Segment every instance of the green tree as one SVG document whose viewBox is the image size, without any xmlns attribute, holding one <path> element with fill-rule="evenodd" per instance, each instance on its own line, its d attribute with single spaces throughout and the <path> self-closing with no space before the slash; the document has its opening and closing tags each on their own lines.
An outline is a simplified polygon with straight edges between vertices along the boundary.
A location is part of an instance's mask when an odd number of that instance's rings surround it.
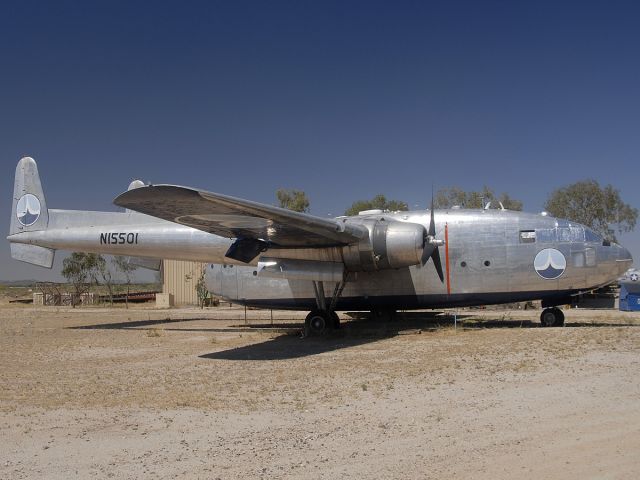
<svg viewBox="0 0 640 480">
<path fill-rule="evenodd" d="M 125 256 L 114 256 L 112 262 L 117 271 L 121 273 L 124 278 L 127 288 L 127 295 L 125 298 L 125 303 L 127 309 L 128 307 L 128 297 L 130 293 L 130 287 L 135 270 L 139 267 L 129 262 L 129 257 Z"/>
<path fill-rule="evenodd" d="M 96 265 L 97 274 L 99 274 L 103 284 L 107 289 L 111 306 L 113 306 L 114 287 L 113 276 L 112 272 L 109 267 L 105 259 L 99 254 Z"/>
<path fill-rule="evenodd" d="M 404 211 L 408 210 L 408 206 L 406 202 L 395 200 L 388 200 L 383 194 L 379 194 L 370 200 L 360 200 L 356 201 L 346 210 L 345 215 L 349 216 L 358 214 L 358 212 L 367 210 L 378 209 L 385 211 Z"/>
<path fill-rule="evenodd" d="M 277 189 L 276 195 L 280 207 L 283 208 L 298 212 L 308 212 L 310 205 L 309 199 L 304 191 L 292 189 Z"/>
<path fill-rule="evenodd" d="M 75 292 L 71 302 L 74 308 L 80 301 L 82 294 L 88 291 L 93 283 L 98 284 L 98 276 L 100 273 L 100 267 L 104 259 L 101 255 L 92 253 L 73 252 L 71 255 L 63 260 L 63 268 L 61 273 L 74 288 Z"/>
<path fill-rule="evenodd" d="M 523 203 L 521 201 L 514 199 L 507 193 L 503 193 L 498 197 L 491 188 L 484 186 L 481 191 L 465 191 L 457 187 L 451 187 L 439 190 L 436 195 L 434 201 L 435 208 L 449 208 L 456 205 L 466 208 L 483 208 L 489 202 L 491 202 L 491 207 L 496 208 L 500 208 L 501 203 L 505 209 L 521 211 L 523 207 Z"/>
<path fill-rule="evenodd" d="M 210 293 L 206 285 L 206 278 L 205 267 L 203 267 L 201 271 L 200 275 L 196 284 L 196 291 L 200 308 L 203 309 L 210 295 Z"/>
<path fill-rule="evenodd" d="M 550 194 L 544 206 L 545 210 L 553 216 L 567 219 L 583 224 L 602 234 L 606 238 L 616 241 L 615 230 L 619 233 L 632 231 L 635 227 L 639 210 L 623 202 L 620 196 L 620 192 L 611 185 L 601 187 L 596 180 L 583 180 L 567 186 L 557 189 Z"/>
</svg>

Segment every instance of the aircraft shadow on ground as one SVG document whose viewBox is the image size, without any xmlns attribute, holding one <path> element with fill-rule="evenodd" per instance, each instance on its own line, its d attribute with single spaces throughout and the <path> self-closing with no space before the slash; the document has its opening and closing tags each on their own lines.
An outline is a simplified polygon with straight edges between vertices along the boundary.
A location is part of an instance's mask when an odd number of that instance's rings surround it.
<svg viewBox="0 0 640 480">
<path fill-rule="evenodd" d="M 166 331 L 212 333 L 228 333 L 267 332 L 279 335 L 277 337 L 253 344 L 203 355 L 199 358 L 208 359 L 239 360 L 245 361 L 280 360 L 304 357 L 375 342 L 399 335 L 435 331 L 456 326 L 461 330 L 470 330 L 520 328 L 541 328 L 539 322 L 527 320 L 513 320 L 501 318 L 500 313 L 496 313 L 495 318 L 479 318 L 472 314 L 460 314 L 456 316 L 434 312 L 403 312 L 391 321 L 371 319 L 364 315 L 345 315 L 356 319 L 343 323 L 340 329 L 321 338 L 301 338 L 303 323 L 280 322 L 268 323 L 238 323 L 222 327 L 189 327 L 183 324 L 195 321 L 205 322 L 210 320 L 203 318 L 137 320 L 123 322 L 67 327 L 73 329 L 137 330 L 160 326 Z M 603 322 L 599 323 L 573 322 L 568 319 L 565 328 L 586 327 L 640 327 L 636 324 Z"/>
<path fill-rule="evenodd" d="M 166 319 L 141 320 L 127 321 L 123 322 L 85 325 L 76 326 L 67 328 L 72 329 L 76 329 L 80 330 L 87 329 L 91 330 L 92 329 L 135 329 L 143 327 L 151 327 L 156 325 L 171 324 L 201 320 L 201 318 L 177 319 L 164 318 Z"/>
<path fill-rule="evenodd" d="M 356 346 L 381 340 L 381 338 L 312 338 L 302 339 L 298 336 L 290 335 L 282 335 L 266 341 L 227 350 L 201 355 L 201 359 L 249 361 L 282 360 L 305 357 Z"/>
<path fill-rule="evenodd" d="M 373 336 L 393 336 L 408 330 L 434 330 L 445 327 L 457 326 L 464 329 L 509 328 L 537 328 L 542 327 L 538 321 L 505 319 L 497 312 L 495 318 L 479 317 L 472 314 L 459 314 L 455 317 L 441 312 L 403 312 L 391 321 L 368 319 L 368 315 L 355 312 L 345 314 L 354 320 L 344 323 L 341 331 L 343 337 L 347 334 Z M 224 327 L 195 327 L 163 328 L 168 331 L 217 332 L 247 332 L 263 330 L 285 333 L 290 333 L 303 330 L 303 322 L 293 323 L 289 322 L 258 323 L 254 320 L 249 323 L 239 323 Z M 193 318 L 137 320 L 113 323 L 107 323 L 75 326 L 66 328 L 79 330 L 90 329 L 138 329 L 163 325 L 176 325 L 196 321 L 211 321 L 211 319 L 196 317 Z M 586 327 L 625 327 L 640 326 L 634 323 L 584 322 L 572 322 L 568 313 L 565 328 Z"/>
<path fill-rule="evenodd" d="M 164 327 L 161 329 L 166 331 L 189 332 L 210 332 L 214 333 L 237 332 L 250 332 L 256 329 L 268 329 L 273 331 L 286 333 L 292 330 L 301 330 L 303 326 L 302 323 L 275 323 L 273 324 L 261 324 L 235 325 L 228 327 L 195 327 L 191 328 L 187 327 Z M 68 327 L 68 329 L 85 330 L 140 330 L 151 327 L 185 323 L 196 321 L 211 321 L 211 319 L 203 318 L 189 318 L 185 319 L 164 319 L 142 320 L 131 321 L 112 323 L 97 324 Z"/>
<path fill-rule="evenodd" d="M 320 338 L 300 338 L 300 335 L 282 335 L 262 342 L 203 355 L 199 358 L 223 360 L 256 361 L 273 360 L 282 360 L 305 357 L 375 342 L 400 335 L 428 331 L 434 331 L 454 325 L 454 317 L 438 316 L 428 313 L 426 316 L 420 312 L 412 312 L 410 315 L 399 317 L 391 321 L 368 319 L 350 321 L 342 324 L 340 329 Z M 247 329 L 269 330 L 270 324 L 252 324 Z M 468 316 L 457 315 L 458 321 Z M 302 323 L 297 330 L 302 331 Z M 464 328 L 460 322 L 460 329 Z"/>
<path fill-rule="evenodd" d="M 456 320 L 453 316 L 424 317 L 417 314 L 406 318 L 397 319 L 389 322 L 372 320 L 366 321 L 354 321 L 346 323 L 337 331 L 324 338 L 309 338 L 301 339 L 299 335 L 283 335 L 262 342 L 203 355 L 199 358 L 210 359 L 249 361 L 282 360 L 305 357 L 379 341 L 399 335 L 413 333 L 435 331 L 445 328 L 451 328 L 457 322 L 457 327 L 462 330 L 478 330 L 496 328 L 541 328 L 540 323 L 527 320 L 474 320 L 466 321 L 471 315 L 458 315 Z M 640 326 L 636 324 L 588 323 L 569 323 L 565 327 L 613 327 Z M 248 327 L 249 330 L 254 329 L 269 330 L 270 324 L 255 324 Z"/>
</svg>

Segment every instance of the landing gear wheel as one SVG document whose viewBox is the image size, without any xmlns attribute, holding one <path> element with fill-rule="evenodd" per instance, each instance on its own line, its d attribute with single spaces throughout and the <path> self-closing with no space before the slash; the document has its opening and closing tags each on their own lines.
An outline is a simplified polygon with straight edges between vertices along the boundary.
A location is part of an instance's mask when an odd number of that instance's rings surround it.
<svg viewBox="0 0 640 480">
<path fill-rule="evenodd" d="M 542 311 L 540 318 L 541 325 L 544 327 L 559 327 L 564 326 L 564 316 L 563 311 L 556 307 L 548 308 Z"/>
<path fill-rule="evenodd" d="M 333 318 L 329 318 L 327 312 L 323 312 L 316 310 L 309 313 L 305 319 L 305 336 L 320 336 L 324 334 L 327 330 L 329 326 L 333 324 L 334 320 Z"/>
</svg>

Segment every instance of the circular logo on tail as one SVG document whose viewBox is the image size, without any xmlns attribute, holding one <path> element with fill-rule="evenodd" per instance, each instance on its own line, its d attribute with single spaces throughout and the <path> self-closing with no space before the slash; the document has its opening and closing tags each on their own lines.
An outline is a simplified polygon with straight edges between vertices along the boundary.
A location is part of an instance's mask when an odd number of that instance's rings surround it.
<svg viewBox="0 0 640 480">
<path fill-rule="evenodd" d="M 25 226 L 32 226 L 38 219 L 41 212 L 41 205 L 39 200 L 34 194 L 25 194 L 18 200 L 16 208 L 16 215 L 19 222 Z"/>
<path fill-rule="evenodd" d="M 536 256 L 534 260 L 534 267 L 536 271 L 542 278 L 551 280 L 559 278 L 564 272 L 566 268 L 566 260 L 563 254 L 557 250 L 552 248 L 548 248 L 540 251 Z"/>
</svg>

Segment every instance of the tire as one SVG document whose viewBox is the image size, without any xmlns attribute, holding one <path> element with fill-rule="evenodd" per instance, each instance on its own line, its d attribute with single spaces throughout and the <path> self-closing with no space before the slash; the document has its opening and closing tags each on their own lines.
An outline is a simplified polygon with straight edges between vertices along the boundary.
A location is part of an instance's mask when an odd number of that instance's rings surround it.
<svg viewBox="0 0 640 480">
<path fill-rule="evenodd" d="M 556 307 L 544 309 L 540 316 L 540 322 L 543 327 L 559 327 L 564 326 L 564 316 L 563 311 Z"/>
<path fill-rule="evenodd" d="M 327 330 L 330 322 L 333 323 L 333 319 L 328 319 L 325 313 L 315 310 L 310 312 L 305 319 L 305 332 L 306 336 L 322 336 Z"/>
</svg>

